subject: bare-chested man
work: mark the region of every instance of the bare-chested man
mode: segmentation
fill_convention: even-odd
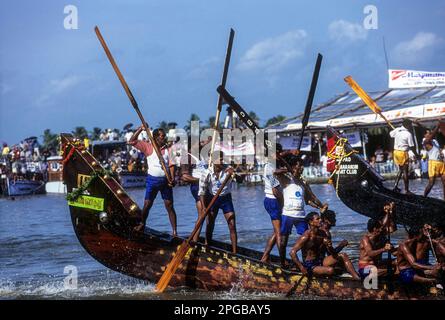
[[[323,256],[326,255],[323,260],[323,266],[328,267],[333,267],[340,272],[346,271],[352,275],[353,279],[360,280],[360,277],[356,271],[349,257],[346,253],[341,252],[343,248],[348,245],[348,240],[342,240],[336,248],[330,248],[331,254],[326,250]],[[321,214],[321,225],[320,230],[325,233],[325,237],[331,241],[332,237],[330,230],[332,227],[336,225],[336,215],[334,211],[330,210],[327,210]]]
[[[314,212],[310,212],[305,219],[309,227],[297,241],[291,250],[290,255],[293,261],[303,274],[309,276],[315,275],[316,276],[332,276],[335,272],[334,268],[330,266],[323,266],[323,253],[326,249],[330,251],[330,240],[325,236],[325,232],[320,230],[321,219],[318,213]],[[302,251],[303,262],[300,261],[297,255],[298,251]]]
[[[387,266],[382,259],[382,253],[390,251],[394,250],[391,244],[386,242],[386,231],[383,225],[379,220],[373,219],[369,219],[367,226],[368,232],[363,237],[360,242],[359,272],[360,278],[365,279],[371,272],[371,267],[377,267],[378,276],[387,275]]]
[[[429,245],[427,237],[427,226],[420,229],[416,227],[412,227],[408,232],[408,238],[400,243],[397,258],[397,262],[400,273],[400,278],[403,283],[408,284],[415,282],[418,283],[426,283],[433,284],[437,282],[436,277],[441,267],[440,264],[431,265],[423,263],[417,259],[418,256],[423,257],[425,256],[425,243]]]

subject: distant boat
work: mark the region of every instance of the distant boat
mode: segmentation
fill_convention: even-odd
[[[45,187],[47,193],[59,193],[66,194],[66,186],[63,182],[63,178],[62,174],[63,170],[62,157],[60,156],[52,156],[47,158],[48,166],[48,181]]]
[[[357,212],[368,217],[377,219],[381,218],[383,205],[388,202],[394,202],[396,207],[395,214],[395,219],[396,223],[409,227],[416,226],[422,226],[426,223],[430,224],[445,225],[445,201],[420,195],[408,194],[403,194],[389,189],[383,185],[384,178],[367,162],[360,156],[356,153],[350,145],[334,128],[327,127],[327,136],[328,140],[327,145],[329,151],[336,153],[336,149],[341,150],[342,148],[345,155],[340,163],[339,159],[330,159],[328,163],[328,171],[333,172],[332,182],[338,196],[345,205]]]
[[[6,180],[6,196],[20,196],[38,194],[45,194],[45,182],[37,180],[19,179],[15,180],[8,177]]]
[[[124,141],[120,141],[112,140],[110,141],[93,141],[90,146],[90,151],[96,158],[101,159],[109,159],[112,154],[114,150],[118,150],[125,151],[127,148],[127,143]],[[134,171],[122,170],[122,168],[118,168],[116,171],[120,183],[123,188],[134,188],[145,187],[146,181],[147,172]],[[123,161],[125,168],[126,166],[125,160]]]

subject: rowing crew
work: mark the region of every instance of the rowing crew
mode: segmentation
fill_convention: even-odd
[[[292,260],[301,272],[308,275],[327,276],[348,272],[355,280],[366,277],[374,265],[378,270],[379,274],[383,274],[388,270],[384,268],[383,252],[390,252],[398,257],[395,266],[404,282],[432,282],[442,269],[445,252],[445,242],[440,232],[436,228],[432,234],[431,247],[437,255],[439,263],[433,266],[426,265],[425,259],[422,264],[418,259],[424,259],[428,252],[424,237],[415,229],[411,229],[408,240],[402,242],[397,250],[386,241],[386,230],[394,231],[396,226],[387,227],[391,222],[394,208],[393,204],[385,205],[382,221],[371,219],[368,223],[368,232],[360,242],[360,251],[359,272],[357,273],[347,254],[340,251],[349,244],[344,239],[337,247],[333,248],[330,230],[336,223],[335,214],[315,196],[310,187],[301,177],[304,168],[302,160],[292,152],[284,152],[278,143],[276,153],[272,154],[264,169],[265,189],[264,205],[271,218],[274,232],[268,241],[262,260],[269,263],[271,249],[276,243],[279,253],[282,267],[289,268],[286,258],[286,250],[288,239],[294,227],[300,236],[290,251]],[[234,175],[233,168],[223,166],[220,152],[212,154],[212,165],[209,169],[201,159],[195,159],[194,164],[190,161],[185,161],[181,167],[183,180],[190,183],[190,190],[195,200],[198,214],[202,215],[211,198],[223,187],[207,218],[205,243],[210,245],[217,213],[222,209],[229,228],[233,254],[237,252],[237,238],[234,208],[231,195],[231,185],[222,183],[228,175]],[[156,196],[160,192],[168,212],[174,235],[176,237],[176,215],[173,205],[173,183],[169,183],[151,144],[137,139],[143,129],[139,128],[128,143],[145,153],[148,165],[147,185],[141,223],[136,227],[136,231],[143,231],[151,207]],[[161,129],[153,130],[153,135],[159,145],[163,145],[166,133]],[[169,158],[167,150],[163,149],[161,153],[165,163],[173,173],[174,165]],[[305,211],[306,204],[318,209],[321,213]],[[298,255],[299,250],[304,260],[300,261]],[[193,240],[198,241],[199,231]],[[194,157],[189,152],[188,157]]]

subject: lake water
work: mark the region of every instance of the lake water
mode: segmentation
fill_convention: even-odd
[[[201,299],[266,299],[283,298],[279,295],[259,293],[245,293],[234,285],[231,291],[210,293],[191,290],[178,290],[160,295],[154,291],[154,284],[131,278],[108,269],[89,256],[79,244],[72,227],[67,204],[64,195],[49,195],[18,197],[14,200],[0,198],[0,299],[96,299]],[[236,213],[239,245],[262,251],[266,242],[272,231],[270,219],[263,207],[263,186],[241,186],[233,189],[233,196]],[[333,229],[334,243],[346,238],[351,243],[345,250],[357,263],[358,243],[366,228],[367,218],[350,210],[336,197],[334,189],[329,185],[313,185],[313,190],[322,201],[330,203],[330,208],[337,212],[337,226]],[[194,202],[187,187],[176,187],[174,191],[176,209],[178,217],[178,231],[180,235],[187,236],[194,226],[197,215]],[[148,226],[161,231],[172,232],[160,195],[150,213]],[[221,213],[217,219],[214,234],[215,239],[230,242],[227,225]],[[71,289],[64,286],[65,268],[77,268],[78,278],[77,289]],[[411,181],[411,191],[421,194],[426,184],[425,180]],[[129,190],[129,193],[140,206],[143,201],[144,189]],[[430,196],[438,197],[442,195],[441,186],[437,183]],[[405,236],[405,232],[401,229],[391,238],[397,241]],[[288,251],[295,241],[295,235],[290,237]]]

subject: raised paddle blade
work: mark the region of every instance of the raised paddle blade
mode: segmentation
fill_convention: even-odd
[[[302,149],[301,148],[305,130],[308,123],[314,98],[317,85],[323,56],[319,53],[317,57],[310,88],[307,100],[303,117],[302,122],[302,130],[299,143],[298,146],[298,150]]]
[[[212,207],[218,198],[227,183],[231,182],[232,176],[228,174],[219,188],[217,192],[211,200],[204,212],[198,219],[192,232],[188,238],[183,242],[173,258],[167,266],[164,272],[156,285],[157,292],[163,292],[167,287],[173,275],[183,260],[191,246],[190,243],[195,235],[200,230],[201,226],[209,212]]]
[[[232,109],[238,116],[243,123],[256,134],[260,130],[261,130],[257,124],[255,122],[248,114],[244,109],[230,94],[223,86],[218,86],[217,91],[221,96],[224,100]]]
[[[211,145],[209,157],[209,167],[212,161],[212,157],[216,140],[216,135],[217,137],[220,118],[223,102],[221,95],[218,95],[218,99],[217,103],[215,120],[214,125],[214,130]],[[230,31],[228,43],[226,53],[224,67],[221,82],[221,87],[225,87],[227,79],[228,72],[230,61],[233,42],[235,32],[231,27]]]
[[[348,76],[344,78],[344,80],[352,89],[365,103],[372,111],[378,115],[393,129],[395,129],[395,128],[389,120],[382,114],[382,110],[377,104],[366,92],[351,76]]]
[[[344,78],[344,80],[352,89],[365,103],[373,112],[378,114],[382,112],[382,110],[372,98],[367,94],[363,88],[359,86],[357,82],[350,76],[348,76]]]

